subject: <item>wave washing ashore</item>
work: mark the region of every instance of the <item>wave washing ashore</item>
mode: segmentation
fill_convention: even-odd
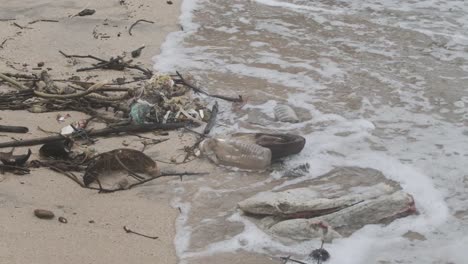
[[[346,238],[337,239],[324,246],[332,256],[327,263],[336,264],[397,263],[465,263],[468,255],[465,249],[468,242],[468,170],[465,165],[468,158],[468,76],[468,3],[454,0],[439,1],[435,0],[408,1],[398,0],[333,0],[329,1],[271,0],[236,1],[185,0],[182,5],[181,23],[184,31],[171,33],[162,47],[162,53],[154,58],[156,70],[170,72],[177,70],[190,71],[211,92],[234,95],[241,94],[249,101],[240,110],[220,101],[220,124],[213,132],[219,135],[237,132],[291,132],[307,137],[304,151],[263,173],[257,173],[219,169],[209,177],[176,184],[173,205],[180,208],[181,214],[177,220],[176,251],[182,263],[279,263],[278,257],[290,255],[306,260],[311,250],[320,246],[319,240],[296,243],[282,243],[264,232],[237,209],[237,203],[261,191],[276,190],[311,180],[337,167],[347,166],[373,168],[402,186],[403,190],[414,197],[419,214],[399,219],[388,225],[368,225]],[[293,124],[273,122],[273,109],[278,103],[289,104],[298,114],[301,122]],[[310,166],[309,173],[301,177],[284,179],[283,172],[306,163]]]

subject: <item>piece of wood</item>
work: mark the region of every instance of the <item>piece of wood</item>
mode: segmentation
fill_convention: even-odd
[[[12,126],[0,125],[0,132],[18,133],[25,133],[29,132],[29,129],[27,127],[17,126]]]
[[[136,125],[132,125],[120,127],[110,127],[102,129],[96,130],[91,130],[86,133],[90,137],[99,137],[122,133],[133,132],[133,133],[148,132],[155,130],[172,130],[184,127],[191,123],[170,123],[168,124],[152,124]],[[29,146],[38,145],[58,141],[65,139],[65,137],[61,135],[56,135],[34,139],[26,140],[12,141],[8,142],[0,143],[0,148],[12,147]]]
[[[139,23],[142,22],[144,22],[154,24],[154,22],[152,21],[147,20],[143,19],[140,19],[138,20],[130,26],[129,30],[128,31],[129,35],[133,36],[132,35],[132,33],[131,32],[134,26]]]
[[[213,105],[210,118],[207,124],[204,129],[204,132],[203,132],[205,135],[210,133],[211,130],[214,126],[215,125],[218,112],[218,104],[216,101],[214,105]]]
[[[180,79],[180,83],[190,88],[196,92],[194,93],[199,93],[204,94],[210,97],[217,98],[228,101],[233,102],[243,102],[243,100],[242,96],[239,95],[237,98],[233,97],[224,96],[220,95],[211,94],[192,84],[185,80],[185,79],[177,70],[176,72],[177,75]]]

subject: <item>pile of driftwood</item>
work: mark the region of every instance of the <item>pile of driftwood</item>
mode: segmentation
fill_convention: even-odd
[[[67,58],[82,58],[94,60],[94,64],[76,71],[87,71],[100,69],[109,70],[135,70],[143,74],[131,80],[121,78],[111,81],[91,82],[82,80],[75,76],[68,79],[55,79],[46,71],[42,71],[40,75],[0,73],[0,84],[7,84],[17,90],[0,93],[0,110],[27,110],[32,113],[72,110],[83,112],[91,116],[91,118],[78,124],[71,124],[67,133],[62,132],[46,137],[0,143],[0,148],[12,147],[11,152],[0,152],[0,169],[18,174],[29,173],[29,167],[46,167],[65,175],[84,188],[98,189],[102,192],[111,192],[130,188],[154,179],[165,176],[197,175],[200,173],[161,173],[153,160],[141,151],[129,149],[117,149],[100,154],[74,153],[71,149],[74,143],[83,141],[87,144],[93,144],[96,137],[147,132],[158,130],[172,130],[197,126],[204,126],[202,137],[210,132],[215,123],[219,105],[215,102],[209,110],[206,103],[200,98],[192,98],[192,94],[201,94],[205,96],[233,102],[242,102],[242,96],[232,97],[211,94],[197,86],[178,72],[173,75],[155,74],[150,70],[134,64],[123,56],[112,57],[108,60],[89,55],[69,55],[61,51],[59,52]],[[39,155],[44,159],[28,162],[32,150],[26,154],[14,155],[15,147],[29,146],[42,145]],[[129,177],[120,178],[104,186],[107,180],[100,177],[113,172],[125,172]],[[0,126],[0,132],[27,133],[28,127]],[[106,123],[108,127],[101,129],[88,129],[88,123],[92,120]],[[188,154],[193,151],[194,146],[185,148]],[[149,144],[156,144],[162,141],[153,140]],[[109,116],[109,110],[114,111],[114,115]],[[82,173],[81,178],[74,174]]]

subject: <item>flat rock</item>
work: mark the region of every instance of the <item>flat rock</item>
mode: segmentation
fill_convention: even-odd
[[[39,218],[42,219],[51,219],[55,216],[53,212],[48,210],[42,209],[38,209],[34,210],[34,215]]]
[[[320,177],[287,187],[274,192],[270,191],[260,193],[239,203],[239,208],[255,222],[268,233],[280,238],[285,238],[295,240],[306,240],[316,238],[323,238],[327,240],[342,236],[348,236],[368,224],[387,224],[398,218],[407,216],[416,212],[414,200],[412,196],[402,190],[398,183],[387,179],[382,173],[374,169],[350,167],[344,167],[335,169]]]

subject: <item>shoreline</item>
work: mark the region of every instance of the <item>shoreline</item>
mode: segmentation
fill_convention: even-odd
[[[95,191],[83,189],[67,178],[48,169],[31,169],[30,175],[20,176],[9,173],[0,175],[0,230],[2,237],[0,244],[0,263],[133,263],[136,259],[140,263],[177,263],[174,241],[175,233],[175,220],[179,211],[170,206],[171,191],[168,187],[170,179],[165,179],[133,189],[109,194],[99,194]],[[11,18],[16,20],[1,21],[0,36],[0,72],[38,74],[44,69],[56,79],[78,76],[87,81],[93,82],[124,77],[129,79],[142,74],[132,70],[118,71],[102,70],[75,72],[78,68],[91,65],[94,61],[87,59],[67,59],[58,50],[69,54],[92,55],[106,59],[126,53],[126,58],[131,59],[129,52],[145,45],[140,57],[134,58],[132,63],[143,67],[152,68],[152,58],[160,52],[160,47],[169,33],[180,30],[178,23],[181,1],[175,0],[171,6],[164,1],[135,0],[96,2],[87,5],[75,0],[64,2],[41,0],[37,1],[8,2],[0,11],[0,19]],[[30,131],[26,134],[2,133],[1,142],[10,141],[12,136],[16,139],[26,139],[47,136],[38,127],[51,131],[58,131],[67,124],[88,117],[83,113],[71,111],[36,113],[22,111],[1,111],[2,125],[27,125]],[[124,141],[130,142],[129,148],[141,148],[134,136],[102,138],[93,146],[99,153],[121,147]],[[155,155],[170,153],[177,136],[170,132],[168,143],[149,148],[149,152]],[[51,220],[37,219],[32,212],[36,209],[46,209],[55,212],[55,218]],[[126,233],[123,226],[141,233],[160,237],[154,240]],[[90,16],[73,16],[85,8],[97,10]],[[132,36],[128,32],[130,26],[141,18],[155,23],[139,23],[132,28]],[[56,122],[57,113],[71,115],[62,123]],[[30,147],[34,153],[30,160],[37,159],[39,146]],[[69,223],[64,224],[57,221],[57,217],[65,217]],[[26,152],[28,147],[16,148],[15,153]],[[9,90],[8,86],[2,82],[2,91]],[[2,152],[11,150],[6,147]]]

